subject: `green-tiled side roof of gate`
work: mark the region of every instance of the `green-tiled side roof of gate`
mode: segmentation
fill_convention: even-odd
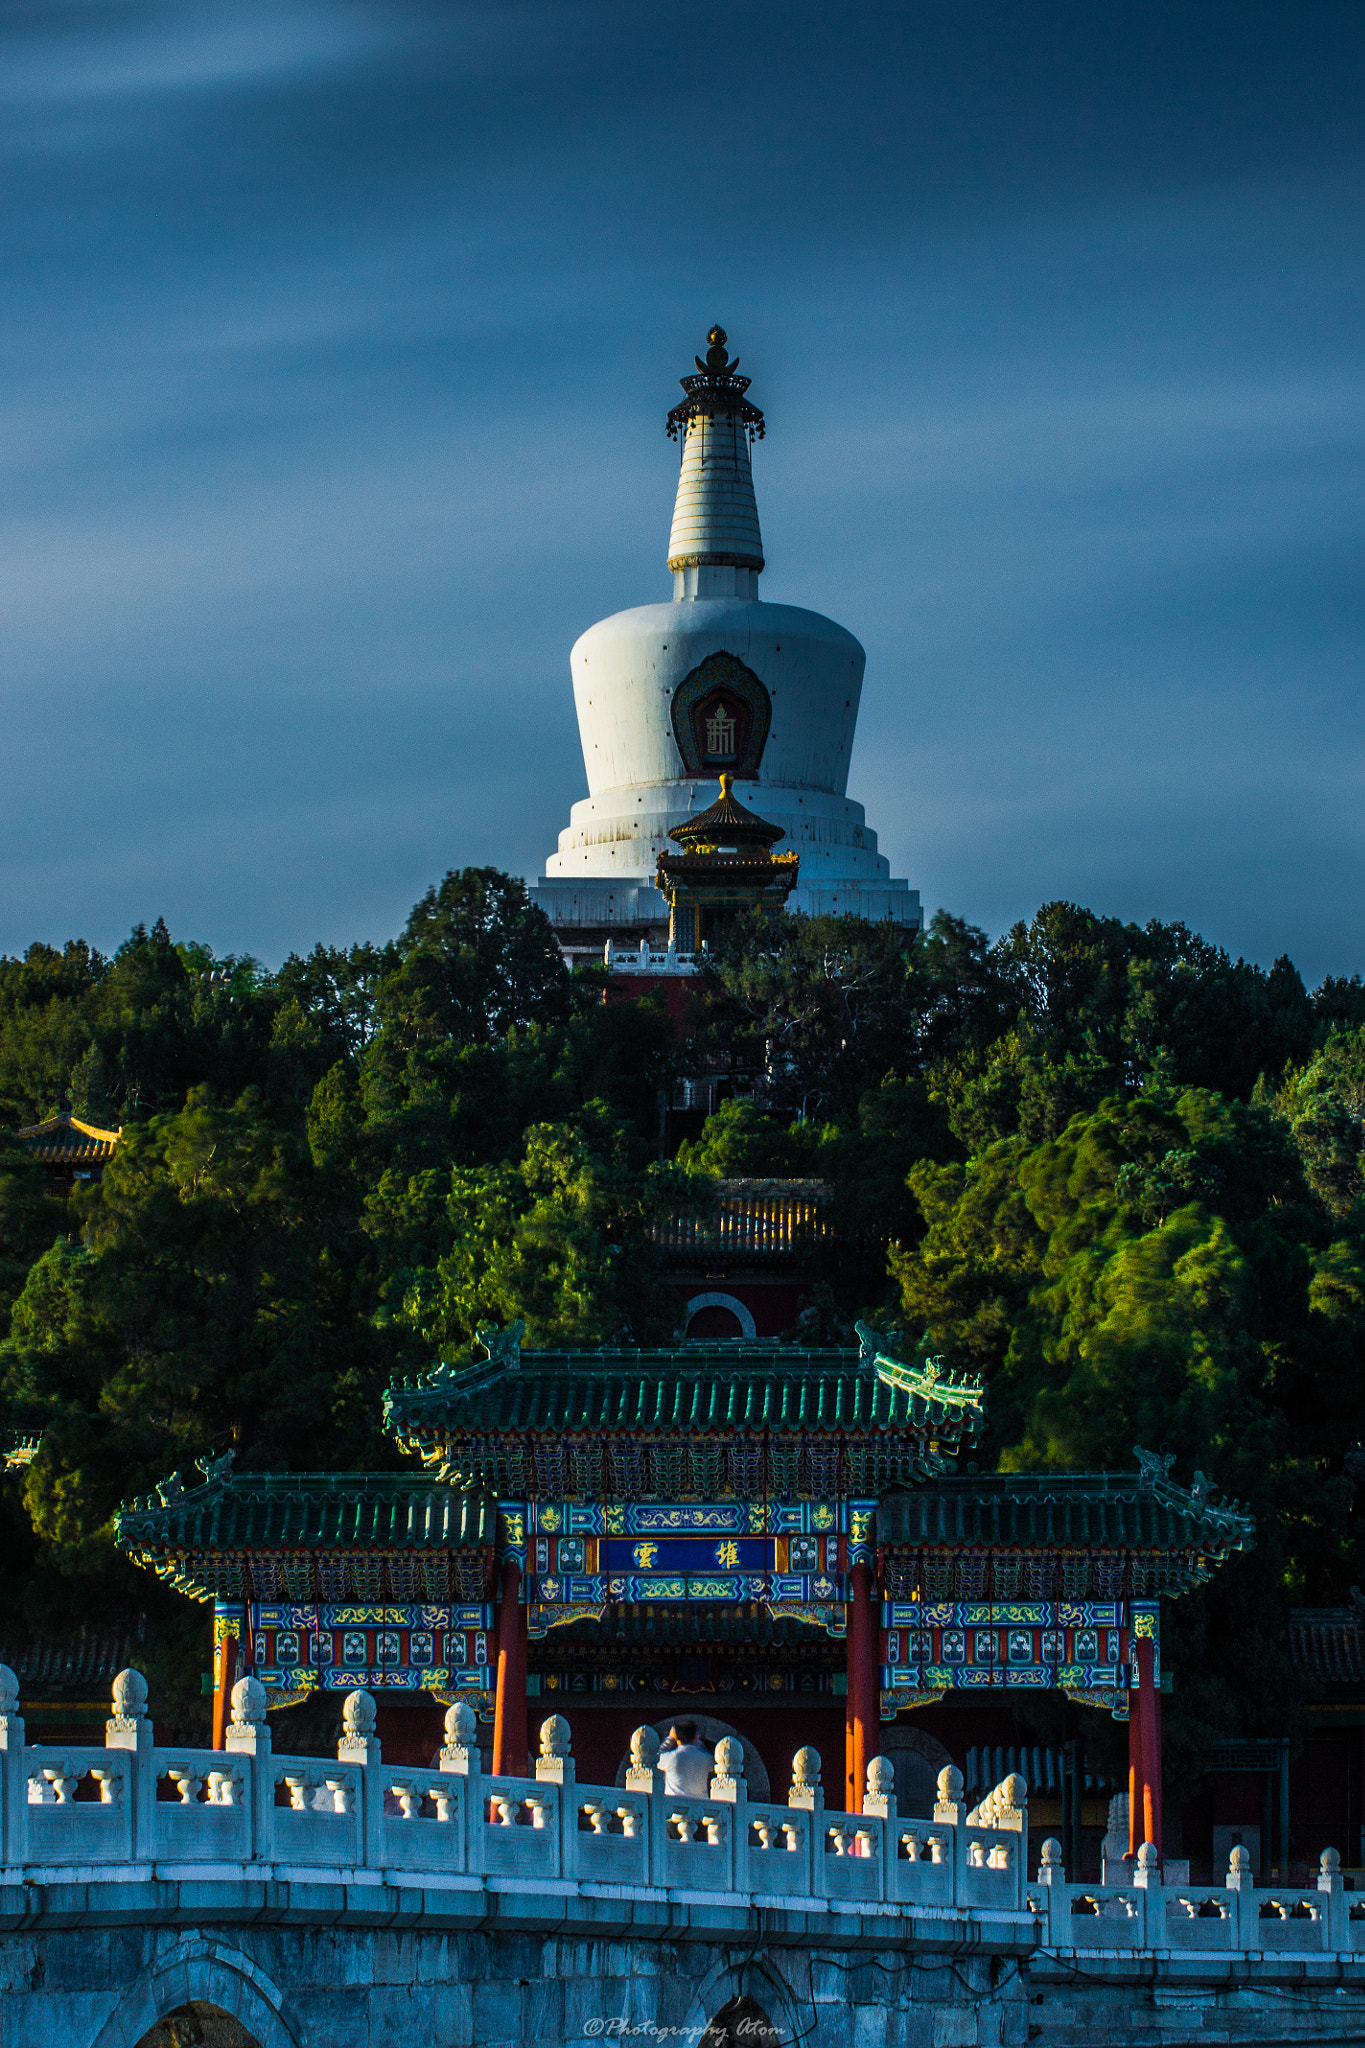
[[[948,1474],[923,1490],[896,1491],[881,1500],[877,1522],[879,1541],[887,1548],[947,1550],[1098,1550],[1192,1551],[1220,1557],[1252,1545],[1255,1520],[1236,1503],[1214,1504],[1199,1474],[1193,1489],[1182,1488],[1149,1465],[1132,1473]]]
[[[256,1550],[343,1550],[432,1551],[494,1546],[497,1505],[484,1494],[472,1493],[424,1476],[365,1472],[263,1474],[221,1472],[202,1485],[184,1490],[174,1474],[151,1497],[123,1504],[117,1515],[116,1540],[120,1548],[136,1553],[209,1552]]]

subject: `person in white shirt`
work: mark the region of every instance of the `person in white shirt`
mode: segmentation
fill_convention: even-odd
[[[696,1724],[690,1721],[682,1721],[672,1727],[659,1755],[659,1767],[663,1774],[665,1788],[670,1794],[699,1798],[708,1797],[714,1762],[712,1754],[700,1741]]]

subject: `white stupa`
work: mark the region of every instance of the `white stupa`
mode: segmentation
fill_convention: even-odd
[[[668,831],[716,800],[722,769],[733,774],[741,797],[787,834],[781,848],[799,855],[799,881],[788,902],[792,911],[857,915],[917,929],[923,922],[919,894],[891,874],[861,807],[845,795],[865,661],[860,642],[835,622],[799,607],[764,603],[757,593],[764,557],[750,464],[750,442],[764,433],[763,416],[745,397],[750,381],[727,356],[725,330],[715,327],[695,374],[681,379],[686,398],[668,414],[669,433],[683,436],[681,469],[669,546],[674,600],[618,612],[585,631],[571,651],[571,668],[589,795],[576,805],[532,897],[551,918],[566,953],[600,951],[605,936],[629,943],[666,934],[669,911],[654,883],[658,854],[669,849]]]

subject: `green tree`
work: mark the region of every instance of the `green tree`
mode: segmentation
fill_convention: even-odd
[[[570,1012],[569,976],[546,916],[531,904],[523,884],[489,867],[452,871],[414,907],[397,947],[399,961],[378,982],[375,1005],[387,1045],[407,1051],[437,1044],[456,1047],[490,1043],[531,1022],[562,1022]]]
[[[1286,1074],[1282,1088],[1272,1099],[1279,1114],[1289,1122],[1300,1158],[1312,1190],[1335,1218],[1344,1219],[1358,1211],[1365,1188],[1362,1178],[1361,1156],[1365,1141],[1365,1027],[1333,1028],[1311,1062]]]
[[[722,1178],[785,1178],[817,1176],[819,1172],[820,1128],[811,1124],[787,1123],[760,1110],[751,1098],[734,1098],[723,1103],[707,1119],[699,1140],[681,1144],[677,1164],[687,1172],[713,1175]]]
[[[392,1456],[378,1436],[378,1400],[391,1353],[363,1315],[347,1275],[349,1219],[328,1205],[326,1184],[296,1133],[271,1122],[261,1095],[250,1092],[226,1108],[195,1094],[184,1110],[132,1126],[88,1203],[85,1243],[61,1240],[34,1263],[14,1307],[3,1363],[11,1411],[24,1427],[42,1429],[42,1446],[30,1469],[27,1500],[39,1538],[62,1569],[86,1570],[94,1551],[107,1548],[111,1512],[121,1499],[212,1445],[236,1445],[245,1467],[287,1468]]]
[[[1271,1646],[1290,1597],[1340,1597],[1360,1551],[1341,1454],[1365,1427],[1365,1331],[1360,1322],[1362,1261],[1307,1185],[1289,1127],[1269,1109],[1193,1088],[1177,1093],[1157,1085],[1139,1098],[1110,1097],[1050,1138],[998,1138],[962,1163],[917,1166],[910,1179],[926,1219],[921,1242],[892,1254],[907,1319],[923,1346],[984,1371],[990,1386],[990,1452],[1004,1469],[1098,1469],[1129,1466],[1134,1442],[1169,1450],[1251,1504],[1261,1524],[1257,1551],[1198,1598],[1194,1611],[1219,1679],[1203,1685],[1195,1717],[1200,1728],[1266,1727],[1293,1711],[1293,1677]],[[1259,1628],[1255,1677],[1241,1658]]]
[[[528,1346],[667,1342],[677,1317],[677,1298],[663,1282],[661,1261],[650,1236],[651,1226],[672,1209],[695,1207],[703,1198],[694,1180],[671,1169],[632,1166],[629,1134],[603,1104],[592,1104],[570,1124],[531,1126],[523,1155],[516,1164],[454,1169],[445,1199],[449,1247],[432,1265],[404,1272],[393,1318],[410,1329],[426,1351],[448,1356],[465,1352],[479,1325],[524,1319]],[[429,1229],[436,1187],[432,1181],[408,1195]]]
[[[764,1074],[765,1092],[775,1111],[804,1118],[853,1106],[863,1086],[913,1061],[916,1048],[916,1011],[912,998],[914,939],[896,927],[872,925],[854,917],[809,917],[797,914],[774,922],[755,913],[724,929],[707,959],[704,1035],[742,1065]]]

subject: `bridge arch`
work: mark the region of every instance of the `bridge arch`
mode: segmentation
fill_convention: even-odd
[[[699,2048],[779,2048],[782,2038],[757,2000],[748,1994],[728,2001],[714,2016],[701,2038]]]
[[[261,2048],[255,2036],[235,2018],[218,2006],[196,2001],[176,2009],[159,2020],[141,2038],[134,2048]]]
[[[803,2030],[793,1989],[768,1961],[751,1955],[739,1961],[718,1963],[697,1986],[681,2037],[696,2039],[698,2048],[778,2048],[778,2044],[802,2039]]]
[[[283,1995],[248,1954],[227,1942],[207,1937],[190,1937],[158,1956],[120,2003],[92,2044],[92,2048],[128,2048],[128,2044],[149,2048],[181,2048],[177,2032],[187,2048],[195,2041],[195,2027],[207,2048],[301,2048],[297,2038],[282,2016]],[[162,2028],[160,2023],[174,2018],[187,2023],[176,2029]],[[215,2014],[236,2026],[218,2025]]]

